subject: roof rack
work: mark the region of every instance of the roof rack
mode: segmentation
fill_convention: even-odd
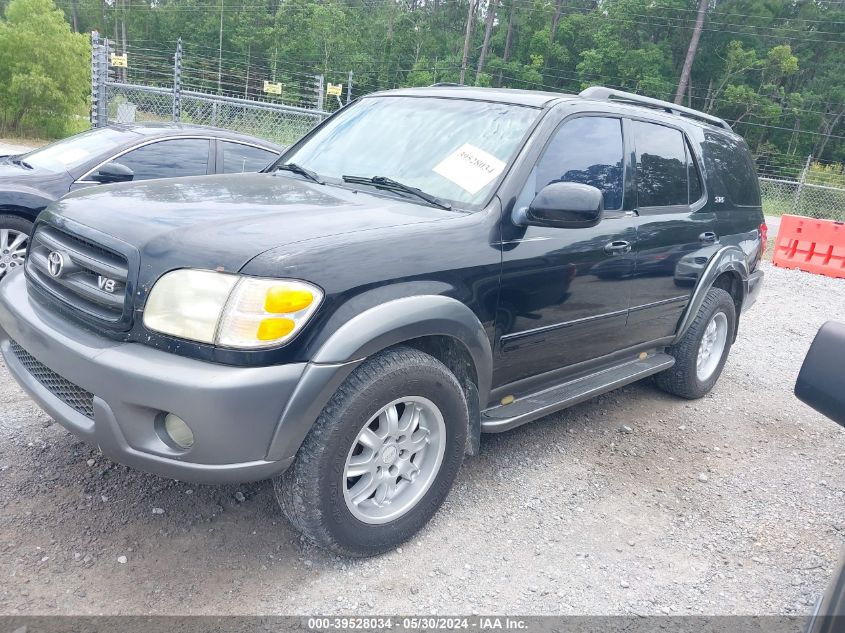
[[[700,120],[723,128],[731,131],[730,125],[723,119],[689,108],[665,101],[600,86],[594,86],[580,92],[579,97],[604,101],[615,100],[653,108],[662,109],[673,114]]]

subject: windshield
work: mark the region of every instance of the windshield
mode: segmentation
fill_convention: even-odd
[[[127,141],[132,136],[136,136],[132,133],[108,128],[101,128],[88,131],[53,143],[25,154],[22,158],[25,162],[34,167],[39,167],[53,171],[70,170]]]
[[[387,177],[463,207],[482,205],[539,113],[537,109],[507,104],[431,97],[375,97],[364,99],[338,114],[294,153],[285,157],[285,162],[291,162],[317,173],[321,178],[341,180],[342,176]]]

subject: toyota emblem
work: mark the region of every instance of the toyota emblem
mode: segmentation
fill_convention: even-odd
[[[58,278],[62,274],[65,263],[64,256],[59,251],[51,251],[48,256],[48,270],[51,276]]]

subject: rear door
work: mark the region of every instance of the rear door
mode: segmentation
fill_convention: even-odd
[[[690,297],[694,284],[684,275],[692,267],[700,266],[701,258],[705,262],[718,246],[715,217],[708,207],[698,161],[684,132],[679,128],[649,121],[627,120],[626,124],[635,147],[635,174],[638,220],[638,247],[634,277],[631,288],[631,303],[628,324],[634,343],[642,343],[672,336]]]
[[[506,217],[503,232],[503,265],[497,315],[497,330],[500,335],[494,383],[498,386],[599,357],[624,347],[630,282],[634,271],[636,224],[632,209],[625,209],[625,149],[621,117],[590,114],[567,118],[554,132],[529,177],[516,203],[516,208],[528,205],[542,188],[553,182],[577,182],[595,186],[603,192],[605,211],[600,224],[590,228],[566,229],[532,226],[515,228]]]
[[[702,145],[704,163],[709,173],[713,174],[710,199],[714,200],[713,207],[716,218],[716,231],[723,246],[739,246],[745,253],[750,264],[754,264],[762,257],[760,236],[761,226],[764,222],[757,176],[748,147],[742,139],[719,131],[705,130]]]

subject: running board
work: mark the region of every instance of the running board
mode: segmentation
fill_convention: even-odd
[[[521,398],[509,404],[492,407],[482,412],[481,419],[481,431],[486,432],[503,432],[560,410],[574,405],[672,367],[676,360],[666,353],[657,353],[642,359],[632,360],[544,390]]]

